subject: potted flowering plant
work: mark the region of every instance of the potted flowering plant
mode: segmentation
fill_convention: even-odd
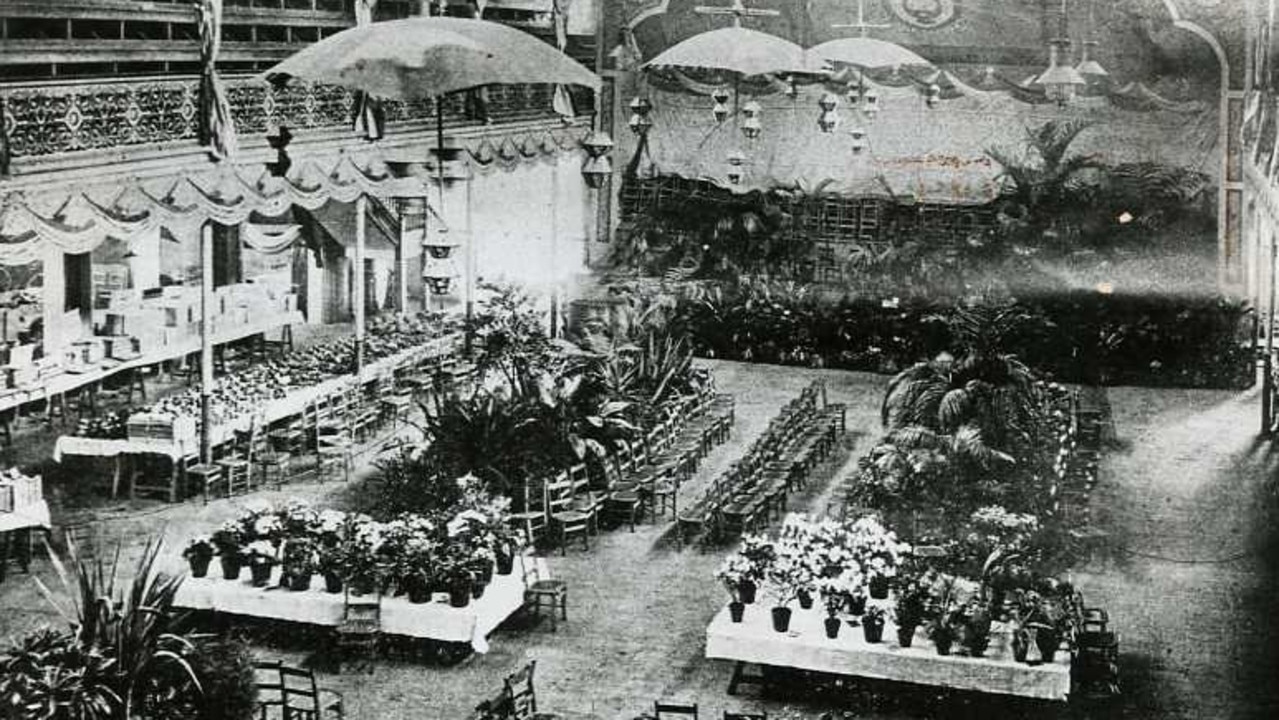
[[[933,613],[928,629],[930,637],[933,641],[939,655],[950,655],[953,643],[957,636],[962,617],[958,609],[957,594],[954,578],[944,576],[938,583],[933,594]]]
[[[182,554],[189,564],[192,577],[201,578],[206,577],[214,552],[214,546],[208,538],[198,537],[189,542]]]
[[[961,642],[970,657],[982,657],[989,645],[991,629],[991,616],[985,604],[976,599],[972,599],[962,607],[960,612],[961,618]]]
[[[384,539],[384,529],[383,525],[363,516],[348,517],[349,529],[340,547],[343,578],[346,587],[352,594],[370,594],[378,590],[381,577],[379,558]]]
[[[289,498],[277,512],[276,516],[280,526],[280,532],[282,536],[290,538],[312,536],[317,534],[319,526],[319,514],[306,502],[296,498]]]
[[[1062,640],[1069,632],[1069,615],[1056,598],[1032,594],[1033,609],[1025,626],[1034,631],[1034,640],[1042,662],[1047,663],[1053,662]]]
[[[252,576],[252,585],[259,587],[266,586],[270,579],[272,567],[276,562],[276,547],[268,540],[256,540],[245,546],[245,553]]]
[[[751,599],[754,600],[755,586],[751,576],[753,566],[747,559],[738,554],[734,554],[725,559],[716,572],[716,578],[722,582],[729,593],[731,598],[729,605],[732,622],[741,622],[743,616],[745,605],[743,601],[744,589],[748,587]]]
[[[903,546],[897,541],[895,533],[887,529],[873,516],[867,516],[857,520],[849,526],[847,534],[850,551],[860,564],[862,572],[868,579],[868,589],[870,597],[876,599],[886,599],[889,593],[891,579],[895,577]]]
[[[210,541],[218,554],[224,579],[233,580],[238,578],[242,562],[242,546],[244,539],[241,526],[234,521],[227,521],[212,534]]]
[[[867,599],[865,578],[858,570],[850,568],[840,575],[841,582],[846,589],[846,610],[854,619],[863,615],[866,607]]]
[[[471,594],[473,598],[478,599],[484,594],[485,590],[492,580],[495,560],[493,551],[489,545],[485,544],[470,548],[468,568],[472,574]]]
[[[868,606],[861,619],[864,639],[868,643],[881,643],[886,619],[886,612],[883,606],[877,605]]]
[[[929,586],[923,578],[916,577],[900,585],[896,597],[894,613],[899,647],[911,647],[916,630],[926,619],[930,594]]]
[[[766,537],[758,535],[747,535],[742,538],[742,543],[738,553],[747,563],[747,569],[743,574],[743,578],[738,587],[739,598],[742,603],[749,605],[755,601],[758,584],[766,578],[770,568],[776,557],[777,550],[773,543]]]
[[[449,602],[451,606],[460,608],[468,605],[471,598],[473,577],[470,567],[470,558],[461,549],[454,546],[446,546],[437,558],[437,576],[449,595]]]
[[[283,549],[281,577],[281,584],[293,591],[301,591],[309,589],[312,577],[316,569],[317,552],[313,540],[309,537],[295,537],[286,541]]]
[[[319,512],[316,518],[315,533],[319,544],[324,547],[334,547],[341,541],[346,520],[346,514],[342,511],[326,509]]]
[[[248,541],[263,540],[270,542],[278,547],[284,536],[284,527],[278,515],[266,501],[254,500],[246,504],[246,509],[239,519],[243,537]]]
[[[818,581],[819,590],[827,616],[824,620],[824,628],[828,638],[833,639],[837,637],[842,623],[837,616],[845,607],[849,590],[842,577],[824,578]]]
[[[775,604],[771,610],[774,629],[778,632],[788,632],[792,611],[788,606],[791,601],[795,599],[803,583],[807,582],[807,574],[801,563],[800,556],[802,549],[787,541],[778,542],[775,557],[768,568],[767,583]]]
[[[316,570],[324,577],[325,591],[329,593],[341,593],[344,587],[343,578],[345,573],[343,548],[339,545],[329,545],[322,542],[318,549],[316,559],[317,563]]]

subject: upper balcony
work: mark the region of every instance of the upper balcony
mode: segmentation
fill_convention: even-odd
[[[196,151],[199,42],[194,6],[189,0],[0,0],[0,125],[12,175],[22,175]],[[262,137],[278,126],[287,126],[301,140],[329,137],[336,141],[350,139],[352,95],[341,88],[295,84],[279,90],[252,76],[314,41],[353,25],[353,0],[226,0],[220,68],[227,82],[237,133],[250,145],[266,145]],[[491,125],[501,128],[523,123],[555,120],[550,86],[498,86],[486,90],[487,114],[483,117],[459,95],[442,102],[446,129]],[[490,0],[484,17],[516,25],[552,42],[549,11],[551,0]],[[385,104],[389,138],[420,127],[435,127],[436,102]],[[377,19],[391,19],[416,13],[421,0],[380,0]],[[568,51],[589,66],[594,65],[594,37],[570,36]],[[592,108],[591,94],[574,91],[574,105],[582,115]]]

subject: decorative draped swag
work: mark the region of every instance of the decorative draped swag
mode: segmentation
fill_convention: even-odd
[[[0,265],[21,265],[42,259],[46,248],[53,247],[70,254],[90,252],[109,237],[127,240],[162,226],[178,233],[194,234],[206,220],[226,225],[242,225],[241,238],[252,248],[268,253],[280,252],[298,238],[297,227],[249,224],[250,215],[281,216],[294,205],[313,211],[331,200],[348,203],[365,194],[386,197],[426,195],[426,188],[420,179],[396,177],[376,158],[361,167],[349,156],[342,156],[327,170],[314,161],[302,163],[285,178],[271,176],[262,166],[246,167],[218,164],[206,172],[182,177],[87,186],[52,200],[45,194],[14,192],[0,197]]]

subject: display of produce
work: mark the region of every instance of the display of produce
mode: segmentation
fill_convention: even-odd
[[[312,386],[355,371],[355,342],[352,336],[345,337],[293,351],[281,357],[260,362],[215,379],[210,412],[213,424],[222,424],[260,409],[263,403],[285,397],[290,390]],[[438,313],[419,313],[415,315],[371,319],[367,326],[365,361],[369,363],[455,332],[457,322]],[[200,414],[200,388],[196,386],[162,399],[129,418],[127,436],[169,440],[197,432]],[[95,422],[83,423],[77,429],[77,435],[89,437],[120,437],[111,421],[107,420],[100,425]]]

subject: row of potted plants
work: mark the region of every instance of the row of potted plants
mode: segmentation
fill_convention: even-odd
[[[220,562],[222,578],[236,581],[246,566],[255,585],[269,585],[277,566],[280,585],[294,591],[309,590],[314,576],[323,576],[326,592],[336,593],[346,589],[355,594],[388,593],[406,596],[411,603],[429,602],[434,594],[448,592],[451,604],[460,607],[481,596],[495,574],[509,574],[525,539],[506,523],[506,502],[496,498],[449,514],[423,515],[405,514],[383,523],[364,515],[328,509],[318,511],[302,501],[291,500],[277,508],[261,502],[248,507],[238,518],[226,522],[209,537],[191,540],[184,552],[194,577],[205,577],[215,555]],[[459,482],[478,484],[472,477]]]
[[[869,516],[850,522],[811,519],[800,514],[788,516],[775,539],[757,535],[744,536],[741,548],[723,562],[717,574],[733,598],[729,605],[731,622],[742,622],[747,607],[763,596],[771,602],[772,625],[777,632],[789,632],[793,601],[808,611],[819,598],[827,616],[824,622],[826,637],[836,639],[843,624],[860,625],[866,643],[880,643],[889,618],[894,623],[899,647],[911,647],[919,629],[924,628],[939,655],[950,655],[956,643],[969,657],[983,657],[990,643],[993,622],[999,621],[1011,627],[1011,648],[1014,661],[1026,662],[1032,643],[1038,647],[1038,661],[1051,662],[1063,640],[1073,636],[1073,589],[1051,581],[1038,581],[1036,588],[994,593],[982,583],[935,570],[905,556],[908,548],[875,518]],[[1017,526],[1012,532],[1024,532],[1024,518],[1002,518]]]

